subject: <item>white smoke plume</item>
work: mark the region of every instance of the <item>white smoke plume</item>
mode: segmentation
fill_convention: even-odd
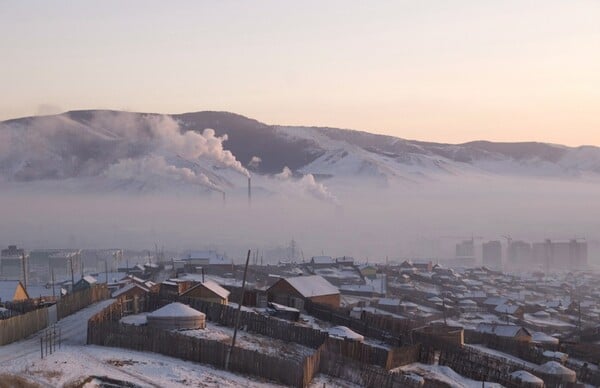
[[[112,165],[106,170],[105,175],[110,178],[119,180],[132,179],[147,181],[151,181],[157,178],[164,178],[174,180],[178,180],[190,184],[203,186],[215,191],[222,192],[222,190],[217,186],[204,174],[200,172],[196,172],[186,167],[178,167],[170,164],[161,156],[148,156],[138,159],[126,159]]]
[[[325,201],[330,202],[339,206],[339,201],[336,196],[332,194],[324,184],[317,182],[312,174],[305,174],[298,180],[293,182],[301,186],[304,190],[306,192],[316,198]],[[277,180],[292,181],[293,173],[289,167],[285,166],[282,171],[274,176]]]
[[[275,176],[276,178],[282,180],[287,180],[291,178],[292,176],[292,171],[286,166],[285,165],[281,173],[275,174]]]
[[[257,156],[253,156],[248,164],[249,167],[254,169],[258,168],[262,160],[261,158]]]
[[[338,205],[339,203],[338,199],[328,190],[326,186],[321,183],[317,182],[312,174],[306,174],[301,178],[299,182],[304,188],[304,189],[315,197],[322,200],[334,203],[334,204]]]
[[[112,176],[123,176],[127,171],[131,172],[130,178],[139,178],[139,174],[154,168],[162,174],[171,173],[179,179],[217,189],[206,175],[170,162],[177,154],[193,164],[201,158],[220,166],[232,169],[246,176],[250,175],[248,171],[223,144],[228,136],[216,136],[214,129],[206,129],[201,133],[190,131],[182,132],[178,123],[171,116],[130,114],[123,112],[104,112],[82,113],[77,122],[67,115],[45,117],[43,121],[33,120],[17,124],[0,124],[0,180],[13,181],[25,181],[66,179],[75,177]]]

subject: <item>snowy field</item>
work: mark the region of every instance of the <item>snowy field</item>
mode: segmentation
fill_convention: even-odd
[[[24,340],[0,347],[0,373],[3,379],[11,375],[20,376],[42,387],[76,386],[91,376],[104,376],[136,384],[141,387],[187,387],[191,386],[202,387],[271,387],[280,386],[254,378],[229,373],[206,365],[189,362],[148,352],[139,352],[122,349],[85,345],[87,332],[87,319],[114,301],[107,300],[88,307],[58,322],[56,327],[61,329],[63,339],[61,348],[44,359],[40,359],[40,332]],[[88,383],[85,387],[94,387],[93,383]]]
[[[419,363],[414,363],[395,369],[397,370],[401,370],[405,372],[412,372],[412,373],[423,377],[427,379],[436,380],[447,384],[454,388],[479,388],[483,387],[494,388],[499,388],[503,386],[495,383],[482,383],[482,382],[469,379],[458,374],[453,370],[447,366],[423,364]]]

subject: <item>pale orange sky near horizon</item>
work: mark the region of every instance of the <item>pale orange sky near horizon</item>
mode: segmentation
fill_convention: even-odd
[[[233,111],[266,123],[342,127],[392,135],[410,139],[456,143],[482,139],[496,141],[541,141],[571,145],[600,145],[600,1],[483,1],[305,1],[296,3],[276,1],[135,1],[121,2],[112,0],[99,2],[50,2],[0,1],[0,120],[79,109],[120,109],[145,112],[174,113],[205,110]]]

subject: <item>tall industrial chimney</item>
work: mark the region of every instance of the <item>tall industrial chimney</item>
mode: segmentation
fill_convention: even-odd
[[[222,193],[222,197],[223,205],[226,205],[226,194],[224,190]]]
[[[248,177],[248,204],[251,205],[251,177]]]

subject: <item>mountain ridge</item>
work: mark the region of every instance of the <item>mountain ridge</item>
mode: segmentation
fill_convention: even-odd
[[[226,165],[243,173],[247,168],[254,174],[274,176],[288,168],[295,174],[310,174],[322,178],[373,178],[382,184],[394,180],[412,182],[468,173],[567,178],[577,178],[600,175],[600,148],[595,146],[572,147],[540,142],[497,142],[478,140],[457,144],[410,140],[389,135],[375,134],[359,130],[312,126],[287,126],[267,124],[236,113],[219,111],[203,111],[174,114],[143,113],[114,110],[75,110],[56,115],[23,117],[0,122],[0,139],[5,146],[0,146],[0,174],[8,181],[20,181],[105,176],[107,171],[115,172],[114,166],[125,168],[135,179],[142,179],[140,169],[165,168],[164,176],[175,172],[180,180],[191,179],[190,173],[201,174],[201,183],[196,176],[193,181],[220,190],[216,183],[230,181],[217,166]],[[193,161],[182,159],[175,146],[185,150],[191,140],[213,145],[218,148],[194,154]],[[201,155],[217,155],[217,160],[201,162]],[[206,139],[199,131],[211,127],[215,133],[205,133]],[[123,171],[117,171],[116,177],[123,178]],[[151,157],[165,160],[146,160]]]

